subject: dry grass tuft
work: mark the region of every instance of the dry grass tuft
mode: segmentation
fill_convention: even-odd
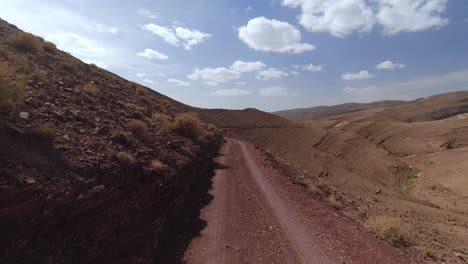
[[[161,113],[155,113],[157,114],[153,114],[153,119],[156,124],[161,128],[164,130],[168,130],[170,129],[173,122],[173,119],[169,116],[165,114]]]
[[[135,164],[136,161],[134,157],[130,154],[126,152],[118,152],[115,157],[120,165],[127,168]]]
[[[400,247],[405,247],[409,245],[407,240],[409,233],[409,231],[399,218],[388,216],[383,215],[371,218],[367,222],[367,227],[373,232],[380,238],[387,241],[395,246]]]
[[[83,91],[87,94],[91,95],[92,96],[96,96],[98,95],[100,91],[98,87],[94,84],[90,83],[82,87],[82,91]]]
[[[199,137],[204,134],[204,130],[203,129],[200,125],[201,123],[197,115],[193,113],[185,113],[177,116],[176,117],[172,126],[172,130],[179,135],[190,139],[195,140]]]
[[[34,133],[35,134],[41,138],[46,141],[51,142],[55,139],[56,133],[56,129],[54,124],[52,123],[44,123],[46,124],[42,124],[33,129]]]
[[[17,50],[21,52],[27,53],[38,54],[42,49],[42,47],[43,41],[39,38],[29,33],[21,32],[17,32],[10,34],[7,39],[7,43]]]
[[[56,45],[54,43],[46,41],[43,45],[43,48],[45,52],[50,53],[56,53],[57,51]]]
[[[124,131],[116,131],[111,134],[111,140],[116,143],[125,146],[132,146],[134,141],[133,140],[133,136],[132,138],[131,134],[123,132]]]
[[[139,138],[142,138],[148,130],[148,125],[144,122],[140,120],[130,120],[127,125],[128,127],[128,128],[132,134]]]
[[[24,87],[24,83],[23,79],[18,77],[15,71],[15,69],[5,62],[1,62],[0,65],[0,115],[9,115],[13,112],[16,107],[16,105],[21,103],[24,99],[25,94]]]
[[[151,165],[152,170],[158,172],[164,172],[166,169],[167,168],[165,164],[160,161],[156,159],[154,160],[152,160],[150,165]]]

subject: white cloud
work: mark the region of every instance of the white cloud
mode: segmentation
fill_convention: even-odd
[[[373,28],[375,24],[382,26],[384,35],[390,35],[402,32],[413,32],[431,29],[437,29],[447,25],[449,20],[441,16],[446,9],[447,0],[336,0],[282,0],[282,5],[294,8],[301,8],[301,13],[298,18],[300,23],[306,29],[312,32],[327,32],[336,37],[345,37],[356,32],[363,33],[370,32]]]
[[[342,79],[345,80],[360,80],[373,78],[373,74],[372,76],[368,71],[361,71],[357,73],[347,73],[342,76]]]
[[[324,66],[325,65],[317,65],[310,63],[312,64],[304,65],[295,65],[294,68],[299,69],[306,71],[315,72],[321,72],[323,70]]]
[[[211,36],[211,35],[197,30],[193,30],[189,29],[179,26],[175,25],[171,28],[172,27],[167,27],[161,26],[154,24],[150,23],[144,25],[143,28],[164,39],[168,43],[172,45],[177,47],[181,46],[188,50],[190,50],[192,46],[197,45],[201,43]]]
[[[258,17],[250,20],[246,25],[239,28],[238,33],[239,39],[248,45],[252,49],[271,52],[290,53],[296,54],[316,49],[313,45],[302,42],[302,36],[299,30],[298,30],[293,26],[286,22],[279,21],[274,19],[271,20],[264,17]]]
[[[169,57],[152,49],[145,49],[144,52],[140,52],[136,55],[143,57],[144,57],[148,59],[167,60],[168,58]]]
[[[180,86],[190,86],[190,83],[188,82],[176,79],[168,79],[167,82],[171,84],[174,84]]]
[[[292,73],[290,74],[296,76],[300,75],[300,73],[296,71],[293,70],[289,73]]]
[[[46,39],[56,44],[59,49],[65,50],[69,52],[76,57],[83,58],[84,61],[90,58],[100,57],[112,54],[112,52],[95,41],[77,34],[69,32],[60,32],[47,35]]]
[[[144,77],[147,75],[144,73],[137,73],[136,76],[140,78]]]
[[[162,73],[158,73],[157,76],[162,77],[166,77],[166,74]]]
[[[306,29],[312,32],[327,32],[336,37],[344,37],[354,32],[369,32],[372,28],[375,22],[374,14],[371,8],[367,5],[365,0],[283,0],[283,5],[294,8],[300,7],[302,11],[298,18],[301,25]]]
[[[150,79],[144,79],[143,82],[150,84],[156,84],[156,82]]]
[[[376,69],[385,70],[394,70],[399,68],[403,68],[407,66],[406,65],[401,63],[394,63],[391,61],[388,60],[376,65]]]
[[[226,97],[237,96],[244,96],[253,94],[250,91],[241,89],[220,89],[210,93],[211,96],[222,96]]]
[[[237,85],[244,86],[248,83],[240,81],[235,83]]]
[[[447,0],[414,0],[410,1],[406,0],[378,0],[379,10],[376,16],[379,24],[383,26],[384,34],[391,35],[403,32],[413,32],[425,30],[433,28],[438,29],[445,26],[449,23],[448,19],[441,16],[444,11],[446,10]]]
[[[137,15],[138,14],[142,16],[144,16],[151,19],[155,19],[159,17],[158,16],[150,11],[150,10],[145,9],[141,9],[137,11]]]
[[[101,24],[97,24],[93,26],[85,25],[84,24],[84,28],[86,28],[86,29],[102,33],[109,33],[114,34],[114,35],[118,33],[119,29],[118,29],[114,27]]]
[[[260,92],[260,96],[272,97],[275,96],[285,96],[289,95],[289,93],[286,88],[279,86],[272,86],[274,87],[269,87],[262,89],[260,89],[259,94]]]
[[[230,68],[233,70],[243,73],[246,72],[258,71],[263,69],[263,68],[267,66],[262,62],[258,61],[254,62],[245,62],[238,60],[239,61],[235,61]]]
[[[267,80],[280,78],[284,77],[289,76],[289,73],[273,68],[269,68],[269,69],[258,72],[257,77],[255,78],[262,80]]]
[[[196,68],[192,73],[186,77],[192,80],[202,80],[209,85],[214,86],[220,83],[223,83],[238,79],[241,77],[241,73],[227,68],[219,67],[221,68],[208,68],[200,69]]]

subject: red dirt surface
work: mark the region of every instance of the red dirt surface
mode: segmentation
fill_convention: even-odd
[[[263,155],[251,145],[237,140],[228,139],[217,161],[221,166],[215,172],[211,193],[215,199],[201,212],[201,218],[207,222],[206,228],[190,244],[185,254],[185,261],[190,264],[207,263],[359,263],[418,263],[418,261],[407,256],[383,242],[376,239],[357,224],[324,202],[301,185],[295,184],[291,178],[275,169]]]

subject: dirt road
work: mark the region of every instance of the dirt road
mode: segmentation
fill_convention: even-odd
[[[260,153],[249,144],[235,140],[228,139],[217,161],[220,165],[213,179],[213,188],[210,193],[214,196],[213,201],[202,211],[201,216],[208,224],[198,237],[192,240],[185,254],[185,262],[191,264],[204,264],[273,263],[316,263],[320,264],[335,263],[417,263],[388,245],[376,239],[352,221],[311,194],[304,188],[296,184],[264,161]]]

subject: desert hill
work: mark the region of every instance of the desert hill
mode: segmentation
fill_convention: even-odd
[[[184,207],[184,201],[192,183],[201,175],[209,175],[213,160],[222,139],[216,129],[199,121],[191,108],[140,85],[132,83],[93,65],[88,65],[57,49],[55,45],[18,29],[0,19],[0,226],[0,258],[2,263],[122,263],[150,260],[170,221]]]
[[[316,120],[333,116],[340,114],[346,113],[350,113],[363,110],[383,107],[401,104],[406,101],[393,101],[389,100],[387,101],[383,101],[368,103],[348,103],[332,106],[319,106],[307,108],[294,109],[274,112],[276,115],[292,120],[301,121],[305,121]]]

